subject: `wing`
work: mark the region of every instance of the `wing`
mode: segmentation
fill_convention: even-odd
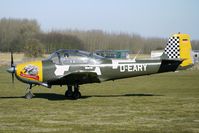
[[[68,74],[67,74],[61,77],[55,81],[54,81],[49,84],[62,85],[66,85],[64,84],[70,85],[74,85],[76,83],[80,84],[95,83],[100,83],[99,77],[98,77],[97,73],[93,72],[73,72]]]

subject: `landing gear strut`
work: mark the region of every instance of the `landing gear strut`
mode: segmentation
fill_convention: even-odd
[[[77,84],[74,85],[74,91],[72,87],[73,86],[68,86],[68,88],[66,92],[65,93],[66,98],[73,99],[75,100],[80,98],[81,96],[81,94],[79,90],[79,85]]]
[[[25,98],[28,99],[32,99],[33,95],[34,96],[31,91],[32,87],[32,84],[30,84],[30,85],[27,89],[27,93],[25,94]]]

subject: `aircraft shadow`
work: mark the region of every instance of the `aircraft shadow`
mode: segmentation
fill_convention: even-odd
[[[138,97],[153,96],[162,96],[164,95],[150,94],[152,93],[146,94],[148,93],[144,94],[146,93],[137,93],[135,94],[130,94],[114,95],[115,94],[111,95],[85,95],[80,98],[81,99],[85,99],[93,97],[103,97],[101,98],[106,97]],[[61,94],[51,93],[34,93],[34,97],[32,98],[39,98],[51,100],[72,100],[65,97],[65,96]],[[0,99],[13,99],[22,98],[26,98],[23,96],[15,96],[11,97],[11,96],[9,97],[0,97]]]
[[[91,95],[87,97],[127,97],[136,96],[134,97],[139,96],[137,97],[142,96],[162,96],[164,95],[159,95],[148,93],[131,93],[133,94],[128,94],[116,95],[112,94],[114,95]],[[83,95],[82,97],[84,97]],[[85,95],[85,97],[86,97],[86,96]]]

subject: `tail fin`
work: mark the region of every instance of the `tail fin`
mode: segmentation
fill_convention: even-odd
[[[183,68],[188,67],[193,65],[192,50],[190,39],[190,36],[187,34],[183,34],[177,33],[179,34],[175,34],[170,37],[168,41],[165,50],[164,48],[164,52],[162,56],[163,59],[169,59],[174,60],[179,59],[177,60],[182,60],[182,64],[181,62],[180,67]]]

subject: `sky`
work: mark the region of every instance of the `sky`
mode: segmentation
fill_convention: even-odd
[[[60,30],[70,29],[77,30],[102,30],[106,32],[123,33],[134,34],[138,34],[144,37],[162,37],[166,38],[172,34],[180,32],[183,33],[187,33],[191,35],[192,40],[199,40],[199,0],[0,0],[0,18],[21,18],[36,19],[40,25],[43,31]]]

